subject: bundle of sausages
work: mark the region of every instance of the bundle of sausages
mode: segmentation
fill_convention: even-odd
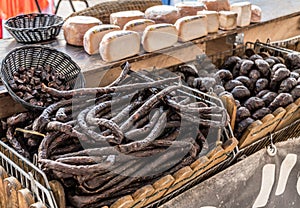
[[[212,91],[219,96],[226,94],[234,98],[238,107],[236,118],[236,123],[234,131],[235,136],[239,139],[250,124],[257,120],[261,119],[266,115],[272,113],[279,107],[285,107],[297,100],[300,96],[300,55],[296,53],[290,53],[283,58],[278,56],[273,56],[266,52],[256,54],[253,49],[246,49],[244,57],[232,56],[228,57],[223,64],[220,69],[216,69],[207,58],[199,59],[193,64],[179,66],[175,73],[181,76],[188,85],[204,92]]]
[[[206,154],[209,148],[206,138],[209,133],[228,125],[228,116],[226,110],[219,106],[210,104],[200,99],[180,93],[181,82],[179,77],[167,78],[148,82],[132,76],[126,77],[130,67],[127,63],[118,79],[107,87],[78,89],[66,91],[62,91],[42,85],[42,90],[53,97],[63,100],[47,107],[34,121],[32,125],[32,130],[47,135],[41,141],[38,151],[38,164],[46,172],[49,177],[61,181],[64,186],[70,204],[76,207],[98,207],[104,205],[110,205],[120,197],[132,193],[140,187],[152,183],[164,175],[171,174],[196,160],[201,155]]]

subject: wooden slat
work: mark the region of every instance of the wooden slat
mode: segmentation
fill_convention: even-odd
[[[245,131],[240,140],[239,144],[239,148],[243,148],[264,137],[273,132],[276,127],[286,113],[286,111],[284,108],[280,107],[273,112],[273,114],[269,114],[265,116],[262,120],[258,120],[251,124]]]
[[[18,200],[19,208],[29,208],[31,204],[35,203],[34,198],[31,192],[26,188],[24,189],[22,189],[18,191]]]
[[[296,36],[300,35],[300,19],[299,12],[285,16],[281,17],[262,23],[260,23],[256,25],[252,25],[248,27],[243,28],[245,42],[250,41],[254,42],[258,39],[262,42],[266,42],[269,38],[271,41],[275,41],[282,40]]]
[[[6,199],[7,208],[17,208],[19,207],[18,200],[18,192],[22,187],[20,183],[16,178],[11,176],[5,179],[4,180],[4,184]]]
[[[6,208],[6,197],[4,183],[4,179],[8,177],[8,174],[7,173],[1,165],[0,167],[0,208]]]
[[[4,118],[10,116],[15,113],[19,112],[23,112],[27,110],[20,104],[13,100],[11,96],[5,91],[1,91],[3,92],[0,92],[0,118]]]
[[[277,131],[284,128],[284,127],[288,126],[296,121],[300,119],[300,98],[298,98],[295,102],[286,107],[286,113],[284,117],[282,118],[280,122],[277,126],[275,130],[276,131]]]

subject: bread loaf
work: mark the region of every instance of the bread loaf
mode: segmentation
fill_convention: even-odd
[[[260,7],[256,5],[251,5],[251,23],[256,23],[261,21],[262,15],[262,11]]]
[[[197,15],[197,12],[200,11],[207,10],[207,7],[201,2],[189,1],[185,1],[183,2],[182,2],[175,4],[175,6],[178,10],[180,18],[181,17]]]
[[[133,31],[127,31],[122,30],[118,31],[113,31],[106,34],[104,36],[100,44],[100,49],[99,47],[100,54],[102,58],[105,62],[111,62],[123,59],[138,54],[140,49],[140,37],[138,33]]]
[[[214,11],[229,11],[230,9],[230,5],[229,0],[202,0],[202,2],[206,5],[207,9],[207,10]]]
[[[237,13],[232,11],[220,11],[219,14],[219,28],[222,30],[231,30],[236,28],[237,26]]]
[[[147,26],[143,34],[142,39],[142,44],[145,51],[150,52],[156,51],[165,48],[169,47],[173,45],[177,42],[178,38],[178,33],[175,26],[171,24],[157,24],[153,25]]]
[[[155,23],[167,23],[174,24],[179,17],[178,9],[174,6],[166,5],[159,5],[151,7],[150,7],[145,11],[145,15],[147,19],[150,19],[155,21]]]
[[[205,36],[208,34],[207,27],[207,17],[204,15],[197,15],[193,16],[189,16],[183,17],[177,20],[175,24],[176,28],[178,32],[178,39],[180,42],[184,42],[188,41]]]
[[[120,27],[116,25],[107,24],[103,24],[103,25],[94,26],[87,31],[84,36],[84,48],[87,53],[91,55],[99,53],[99,45],[102,40],[103,36],[108,33],[116,30],[120,30]]]
[[[251,6],[250,2],[238,2],[240,3],[235,3],[231,5],[231,11],[233,11],[237,13],[237,26],[242,27],[250,25],[251,17]]]
[[[83,39],[85,32],[94,26],[101,24],[103,23],[98,19],[93,17],[85,16],[75,16],[67,19],[67,20],[63,25],[64,36],[67,43],[72,45],[79,46],[83,46]]]
[[[131,11],[124,11],[113,13],[110,16],[110,24],[114,24],[120,26],[121,30],[122,29],[124,25],[128,22],[132,20],[138,19],[145,18],[145,14],[142,12],[137,10],[133,10]]]
[[[129,30],[137,32],[142,36],[142,35],[144,31],[147,26],[155,24],[156,23],[152,20],[148,19],[136,19],[138,20],[133,20],[128,22],[125,24],[123,29],[125,30]]]
[[[213,33],[218,32],[219,25],[219,21],[218,12],[214,11],[198,11],[197,14],[200,15],[206,15],[207,17],[207,27],[208,33]]]

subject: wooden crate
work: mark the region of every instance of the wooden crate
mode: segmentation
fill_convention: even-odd
[[[218,146],[212,150],[205,156],[200,157],[189,166],[185,166],[176,172],[172,175],[167,175],[161,178],[152,184],[147,184],[143,187],[135,191],[135,193],[120,198],[114,203],[109,208],[124,207],[157,207],[157,206],[170,198],[172,198],[181,193],[185,190],[190,188],[201,181],[223,169],[231,164],[234,155],[232,155],[234,151],[237,146],[238,142],[235,138],[231,138],[222,145]]]
[[[32,192],[28,189],[22,186],[20,182],[16,177],[10,176],[2,166],[0,166],[0,207],[3,208],[22,208],[37,207],[37,205],[39,205],[38,207],[42,208],[46,208],[46,206],[42,202],[38,202],[37,198],[35,198]]]

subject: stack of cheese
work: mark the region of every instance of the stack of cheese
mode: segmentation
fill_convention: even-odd
[[[261,18],[261,10],[259,7],[252,5],[248,2],[237,3],[230,5],[228,0],[199,0],[199,2],[182,2],[175,5],[176,6],[162,5],[154,6],[147,9],[144,13],[137,10],[117,12],[110,15],[110,24],[102,24],[101,21],[93,17],[81,16],[72,17],[67,20],[63,26],[65,38],[68,44],[79,46],[84,46],[85,51],[91,55],[100,53],[103,60],[107,62],[117,61],[132,56],[142,53],[141,47],[147,52],[152,52],[173,46],[177,41],[184,42],[199,38],[205,36],[209,33],[213,33],[218,32],[218,29],[229,30],[236,28],[238,26],[242,27],[250,24],[250,22],[259,22]]]

